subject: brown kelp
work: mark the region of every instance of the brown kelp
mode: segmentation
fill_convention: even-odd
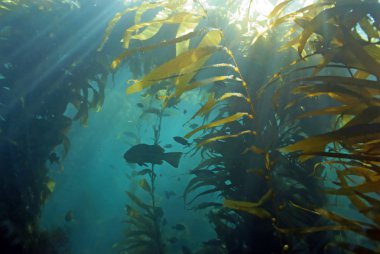
[[[70,143],[67,133],[73,121],[79,120],[82,124],[86,123],[89,109],[99,110],[103,102],[105,81],[108,70],[100,54],[84,54],[80,57],[63,57],[56,47],[65,35],[61,30],[45,25],[56,21],[56,17],[63,17],[72,9],[68,1],[1,1],[0,6],[7,7],[5,12],[1,12],[1,26],[9,31],[3,39],[0,48],[1,55],[0,62],[1,85],[0,92],[0,150],[1,178],[0,183],[2,194],[0,200],[0,248],[2,253],[58,253],[67,240],[63,230],[47,231],[40,228],[39,223],[42,208],[46,200],[55,189],[55,183],[49,176],[49,162],[61,163],[70,148]],[[70,104],[73,108],[71,116],[66,110]],[[14,17],[19,17],[17,24],[13,22]],[[37,11],[40,15],[29,15]],[[42,27],[46,28],[43,32],[39,31]],[[86,62],[92,62],[90,67]]]
[[[287,67],[276,75],[275,80],[281,79],[281,85],[290,89],[298,98],[292,102],[292,106],[297,106],[311,100],[317,101],[326,100],[325,107],[311,108],[299,114],[297,119],[315,119],[321,116],[326,116],[333,121],[332,129],[307,136],[280,149],[283,153],[296,152],[302,162],[317,156],[324,159],[315,166],[321,166],[332,170],[337,179],[325,190],[328,194],[341,197],[340,202],[352,204],[354,213],[362,215],[366,218],[365,222],[347,218],[341,213],[316,207],[311,212],[331,220],[339,228],[351,231],[363,236],[368,241],[356,242],[339,242],[338,245],[353,252],[374,253],[378,251],[378,242],[379,226],[376,214],[378,199],[378,190],[376,177],[379,159],[377,139],[379,135],[378,124],[378,95],[379,63],[380,59],[378,54],[379,28],[379,16],[380,4],[376,1],[317,1],[316,3],[299,10],[285,14],[276,18],[271,25],[275,27],[281,25],[285,22],[290,22],[292,34],[289,42],[284,42],[284,48],[295,47],[300,57],[310,63],[317,64],[295,64]],[[302,203],[292,205],[301,209]]]
[[[190,171],[194,175],[184,192],[185,203],[195,209],[209,209],[209,220],[214,225],[218,238],[213,240],[213,251],[206,243],[204,250],[225,253],[269,253],[292,252],[312,253],[348,251],[370,253],[377,252],[378,230],[378,192],[377,188],[378,148],[378,90],[379,60],[378,53],[379,31],[379,2],[370,0],[364,1],[322,0],[294,11],[293,1],[285,1],[276,6],[269,15],[269,23],[254,21],[248,8],[246,18],[235,23],[230,13],[238,4],[228,2],[230,9],[217,13],[218,8],[208,9],[199,1],[190,4],[186,1],[143,3],[116,14],[110,22],[99,50],[103,48],[115,26],[127,14],[134,13],[134,19],[123,35],[122,46],[126,49],[114,59],[110,68],[117,69],[125,60],[132,68],[136,79],[127,89],[127,94],[136,93],[145,89],[162,102],[163,108],[175,106],[188,92],[200,89],[208,94],[201,107],[191,118],[204,117],[204,124],[195,128],[184,137],[189,138],[197,134],[195,150],[200,150],[204,161]],[[353,220],[339,213],[339,207],[332,204],[331,195],[345,197],[338,201],[352,204],[353,211],[364,216],[367,221]],[[198,198],[213,193],[222,197],[224,202],[213,200],[196,204]],[[347,240],[351,235],[338,236],[347,231],[363,236],[368,241],[361,243]],[[136,68],[134,57],[136,54],[143,64]],[[154,11],[150,17],[141,18],[146,11]],[[268,30],[257,29],[265,25]],[[330,168],[333,173],[325,177]],[[274,58],[267,57],[275,51]],[[297,156],[288,155],[298,151]],[[158,53],[157,48],[165,49]]]
[[[168,245],[177,243],[178,239],[173,236],[167,239],[166,220],[163,210],[157,198],[157,184],[160,184],[157,180],[157,165],[162,165],[159,170],[165,173],[165,170],[171,170],[172,167],[177,168],[181,157],[182,153],[178,152],[171,152],[165,153],[163,148],[159,145],[161,132],[161,126],[165,113],[165,109],[160,109],[152,106],[151,109],[157,109],[156,120],[153,129],[154,141],[152,145],[144,144],[138,144],[133,146],[123,155],[127,163],[135,163],[142,167],[133,172],[130,181],[135,181],[139,187],[137,191],[128,190],[126,193],[130,201],[126,206],[126,218],[124,222],[126,223],[125,239],[118,244],[123,252],[144,253],[167,253],[168,249]],[[155,98],[151,96],[149,104],[154,105]],[[163,165],[163,160],[169,163]],[[141,114],[145,114],[144,110]]]

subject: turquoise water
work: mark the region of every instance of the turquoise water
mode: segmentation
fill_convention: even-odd
[[[73,253],[118,253],[117,244],[123,240],[123,233],[128,225],[122,222],[126,217],[125,205],[130,201],[124,192],[128,190],[138,194],[148,202],[148,198],[138,185],[137,180],[132,177],[132,172],[138,170],[139,166],[126,163],[123,157],[124,152],[137,142],[124,132],[134,132],[139,133],[139,140],[143,143],[151,143],[153,134],[152,125],[157,117],[153,115],[146,115],[140,118],[143,109],[135,107],[140,100],[139,95],[126,96],[123,84],[130,76],[127,71],[120,71],[115,78],[115,87],[109,78],[106,93],[106,101],[102,110],[97,113],[91,111],[88,126],[84,128],[76,123],[70,130],[71,149],[67,157],[61,165],[54,165],[50,175],[56,182],[56,189],[46,203],[42,218],[42,225],[47,228],[62,227],[69,233],[69,247]],[[204,239],[211,238],[214,234],[202,212],[189,211],[189,207],[184,207],[183,194],[184,190],[190,178],[189,170],[194,167],[200,162],[200,158],[188,155],[181,159],[180,166],[176,169],[165,164],[157,168],[157,203],[163,207],[169,228],[179,222],[189,226],[179,238],[175,230],[168,229],[168,237],[177,236],[183,243],[192,246],[199,246]],[[191,129],[187,127],[181,127],[181,123],[185,123],[188,117],[194,113],[189,102],[184,101],[176,109],[170,110],[170,117],[162,124],[161,144],[174,144],[170,151],[184,151],[183,146],[173,141],[173,136],[182,136]],[[73,211],[73,221],[65,221],[65,215],[69,210]],[[176,195],[169,198],[165,197],[165,191],[173,191]],[[187,114],[182,114],[184,109],[188,110]],[[69,109],[65,114],[71,114]]]
[[[0,1],[0,253],[13,254],[177,254],[362,253],[377,253],[379,196],[376,188],[378,164],[378,114],[377,69],[366,64],[368,59],[375,65],[379,63],[379,2],[370,0],[349,3],[338,0],[332,4],[313,5],[302,14],[288,16],[289,24],[277,24],[267,33],[255,38],[269,23],[266,17],[278,1],[190,1],[174,2],[82,0]],[[314,1],[286,1],[284,13],[290,13]],[[370,131],[374,142],[357,130],[356,123]],[[168,162],[182,152],[178,168]],[[130,39],[129,52],[121,45]],[[345,126],[354,116],[354,128]],[[328,109],[328,114],[320,116],[317,111]],[[125,52],[119,66],[115,59]],[[311,18],[321,11],[326,17]],[[169,24],[160,25],[170,15]],[[321,66],[326,58],[331,65]],[[163,65],[162,71],[150,72]],[[279,6],[277,16],[283,15]],[[301,149],[291,148],[296,143]],[[127,28],[135,31],[129,35]]]

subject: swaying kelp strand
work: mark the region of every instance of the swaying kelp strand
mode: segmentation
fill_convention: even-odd
[[[276,27],[286,21],[294,21],[295,25],[302,30],[299,36],[294,37],[287,46],[296,46],[300,56],[308,55],[314,58],[319,57],[319,64],[311,66],[314,70],[309,77],[304,77],[294,80],[286,78],[294,69],[301,72],[307,69],[302,67],[289,66],[291,71],[282,75],[277,74],[276,81],[281,76],[283,85],[292,89],[294,94],[305,96],[303,100],[295,100],[290,107],[298,105],[306,99],[317,98],[326,95],[333,101],[329,107],[312,111],[307,111],[301,114],[299,119],[313,118],[322,115],[335,116],[335,122],[334,129],[315,136],[308,137],[280,149],[283,152],[302,151],[297,154],[302,161],[317,156],[321,156],[328,162],[333,162],[337,167],[333,168],[339,180],[334,182],[338,189],[325,190],[332,195],[339,195],[347,197],[355,208],[356,212],[365,216],[372,224],[357,222],[322,208],[315,209],[319,215],[334,222],[336,226],[327,226],[326,230],[336,229],[349,230],[368,238],[375,244],[379,240],[375,236],[378,231],[378,219],[372,216],[379,198],[367,195],[371,192],[377,193],[376,180],[370,176],[379,161],[378,134],[378,97],[379,59],[376,46],[369,41],[378,40],[378,17],[377,12],[380,7],[376,1],[319,1],[317,3],[278,18],[272,23],[272,27]],[[375,252],[364,246],[343,243],[338,245],[344,248],[348,248],[370,253]],[[325,75],[326,71],[335,69],[335,64],[342,64],[341,69],[347,68],[347,75],[341,72],[337,75]],[[352,176],[360,177],[358,181],[351,181]],[[323,225],[310,231],[325,229]],[[304,18],[296,18],[300,13],[304,14]],[[355,29],[359,26],[363,28],[361,32]],[[303,232],[311,232],[306,229],[299,229]],[[297,228],[290,230],[296,232]]]
[[[122,60],[126,60],[136,53],[165,47],[171,57],[157,64],[147,64],[144,75],[127,88],[127,94],[139,92],[145,89],[153,91],[153,96],[159,90],[165,90],[158,97],[163,103],[164,108],[173,107],[190,91],[208,86],[208,98],[191,119],[200,116],[206,121],[187,134],[186,139],[198,133],[199,138],[195,139],[196,149],[202,149],[202,154],[211,157],[199,164],[184,193],[185,202],[192,205],[197,198],[213,193],[224,198],[224,208],[217,202],[205,202],[194,207],[213,208],[209,216],[222,243],[219,247],[230,253],[256,252],[265,250],[265,253],[287,251],[317,253],[330,246],[329,240],[335,231],[352,231],[376,241],[377,218],[372,216],[371,207],[365,207],[362,203],[376,204],[375,199],[368,196],[366,192],[373,192],[377,181],[370,177],[377,163],[378,147],[378,97],[377,80],[379,73],[378,48],[371,43],[378,38],[377,1],[334,1],[317,2],[286,14],[288,6],[296,1],[286,1],[278,5],[271,13],[269,26],[272,38],[281,33],[275,29],[284,26],[291,26],[288,33],[289,41],[278,45],[259,45],[264,39],[265,32],[252,39],[253,45],[244,45],[253,53],[248,56],[256,59],[252,73],[241,71],[239,52],[225,47],[221,30],[207,27],[207,20],[200,25],[200,16],[184,9],[184,1],[174,6],[167,2],[150,3],[127,9],[125,13],[135,12],[135,23],[125,30],[123,45],[127,49],[114,60],[112,68],[119,68]],[[370,225],[357,222],[325,209],[325,193],[347,196],[361,214],[376,222]],[[260,71],[259,62],[263,60],[253,54],[259,52],[261,47],[270,53],[275,46],[298,57],[285,64],[276,66],[269,82]],[[327,165],[320,156],[333,158],[337,163],[336,172],[338,181],[331,182],[339,189],[323,191],[320,174],[312,171],[314,164]],[[335,130],[317,126],[309,119],[323,114],[336,116]],[[100,49],[104,46],[115,24],[119,22],[123,14],[119,13],[110,23]],[[158,12],[151,20],[141,21],[142,12],[158,8]],[[179,26],[163,39],[159,33],[174,23]],[[364,182],[350,184],[345,181],[352,175],[364,177]],[[302,159],[309,159],[302,164],[295,158],[286,154],[297,150]],[[317,108],[319,100],[323,96],[327,97],[324,109]],[[147,181],[143,181],[141,187],[146,191],[154,189],[152,181],[148,188]],[[195,197],[187,201],[189,194],[205,187]],[[215,68],[215,73],[207,73],[207,61]],[[232,74],[219,74],[226,66],[230,66]],[[356,26],[361,26],[368,38],[359,33]],[[133,48],[132,40],[140,41],[140,47]],[[349,164],[353,162],[361,164],[360,170]],[[268,85],[277,82],[281,85],[277,88]],[[276,243],[271,246],[262,246],[269,241]],[[210,10],[206,10],[207,18],[212,16]],[[149,42],[158,38],[158,44]],[[350,174],[341,174],[351,168]],[[156,138],[160,130],[155,129]],[[221,61],[222,51],[226,54]],[[154,178],[153,169],[149,176]],[[270,239],[261,243],[262,238]],[[242,86],[229,86],[238,83]],[[253,238],[258,241],[249,242]]]

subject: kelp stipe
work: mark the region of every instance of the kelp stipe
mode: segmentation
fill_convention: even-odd
[[[362,242],[343,239],[334,244],[347,250],[359,253],[378,253],[379,229],[377,210],[379,201],[377,196],[371,196],[371,192],[378,194],[377,179],[376,175],[379,160],[378,143],[379,132],[378,122],[379,66],[378,48],[379,32],[378,12],[380,7],[378,1],[319,1],[314,4],[295,12],[284,15],[273,22],[273,28],[286,21],[294,22],[293,32],[301,30],[299,34],[294,34],[293,38],[284,47],[296,46],[299,56],[305,59],[316,59],[318,64],[304,67],[296,64],[277,74],[283,81],[283,86],[292,88],[294,94],[298,95],[298,99],[292,102],[291,106],[300,105],[311,98],[328,97],[330,106],[323,108],[311,109],[299,114],[298,119],[315,118],[325,115],[335,120],[334,126],[328,131],[317,135],[307,137],[280,149],[284,153],[299,151],[298,155],[301,161],[305,161],[316,156],[324,159],[315,166],[333,169],[338,180],[334,182],[335,186],[325,187],[324,191],[331,195],[344,197],[353,207],[352,211],[360,214],[367,218],[367,223],[347,218],[339,210],[333,213],[334,205],[324,209],[315,207],[310,213],[315,213],[332,221],[336,225],[330,226],[323,226],[317,230],[335,230],[350,231],[363,236]],[[304,76],[295,79],[291,77],[295,73]],[[301,209],[302,204],[292,205]],[[307,72],[312,69],[312,73]]]
[[[1,180],[2,196],[0,200],[0,253],[56,253],[67,250],[68,237],[66,232],[60,228],[49,230],[43,229],[40,224],[42,209],[47,199],[57,187],[51,176],[51,167],[62,167],[61,163],[70,149],[70,141],[67,134],[73,122],[77,120],[85,124],[88,116],[88,110],[92,108],[99,110],[103,101],[105,82],[108,70],[95,55],[90,55],[85,58],[68,57],[58,68],[50,62],[52,58],[59,58],[58,54],[47,57],[41,51],[54,52],[53,48],[58,45],[63,36],[58,29],[50,36],[41,36],[38,24],[46,24],[55,18],[65,16],[73,8],[80,11],[77,1],[0,1],[0,16],[3,27],[8,27],[10,32],[3,37],[0,47],[1,54],[0,67],[1,78],[0,105],[0,148]],[[66,107],[71,104],[75,109],[72,115],[67,114]],[[12,14],[21,17],[16,23],[12,22]],[[93,67],[88,69],[87,62],[94,62]],[[36,44],[26,43],[31,41],[31,37]],[[45,46],[36,48],[35,44]]]
[[[163,210],[156,201],[156,180],[157,176],[155,170],[155,164],[152,163],[144,167],[148,167],[138,171],[129,179],[132,181],[137,181],[138,186],[147,194],[151,197],[149,202],[145,202],[131,190],[126,192],[133,204],[127,204],[126,207],[127,217],[125,221],[126,225],[125,239],[120,244],[120,248],[128,252],[133,251],[133,253],[154,253],[158,254],[165,253],[166,245],[162,235],[163,231],[162,227],[164,226],[166,220],[164,216]],[[157,111],[157,125],[153,126],[154,144],[158,145],[160,138],[162,117],[163,117],[164,110],[162,109]]]
[[[163,107],[175,106],[185,92],[214,83],[210,89],[208,99],[192,118],[202,116],[205,120],[204,124],[189,132],[186,137],[190,137],[201,131],[208,131],[195,141],[205,160],[190,172],[196,176],[189,182],[184,195],[186,203],[196,209],[210,209],[209,218],[214,225],[218,238],[214,249],[221,253],[278,252],[296,252],[319,253],[323,251],[334,251],[339,247],[370,251],[368,247],[329,240],[340,236],[333,231],[351,230],[376,241],[377,226],[351,221],[327,209],[328,205],[325,196],[326,188],[318,170],[322,166],[342,166],[347,169],[342,173],[337,173],[340,189],[326,192],[346,196],[361,213],[376,221],[372,209],[376,208],[376,199],[364,194],[376,186],[377,153],[377,82],[367,79],[378,76],[377,49],[377,13],[378,3],[374,1],[321,1],[291,13],[281,15],[293,1],[285,1],[274,8],[268,18],[273,19],[269,25],[271,36],[282,33],[275,29],[289,21],[297,24],[286,33],[293,38],[279,48],[290,53],[295,46],[300,58],[276,67],[278,71],[269,81],[259,72],[260,68],[251,70],[259,75],[241,73],[234,56],[242,52],[233,53],[225,47],[221,31],[206,24],[212,11],[206,10],[206,21],[202,23],[183,8],[185,1],[172,6],[166,1],[131,8],[127,12],[136,11],[135,25],[128,28],[123,39],[123,45],[128,49],[113,61],[112,68],[119,67],[122,60],[134,53],[176,44],[176,53],[162,58],[163,62],[147,63],[144,76],[127,89],[127,93],[134,93],[144,89],[163,88],[166,92],[156,97],[163,100]],[[312,126],[306,117],[322,114],[340,115],[335,130],[310,138],[322,129],[318,126]],[[304,102],[309,98],[326,94],[344,105],[313,111],[315,104]],[[173,32],[174,38],[169,35],[163,39],[159,32],[167,24],[177,23],[181,27],[185,27],[185,16],[194,18],[193,26],[185,33]],[[256,47],[272,52],[279,45],[261,45],[264,32],[245,45],[252,52],[259,53]],[[224,203],[212,201],[195,204],[197,198],[214,192],[224,198]],[[152,20],[142,23],[140,14],[151,8],[164,8]],[[159,42],[130,49],[130,45],[133,39],[143,42],[157,37]],[[324,71],[329,68],[342,69],[347,67],[349,75],[341,77]],[[349,175],[363,176],[366,182],[355,186],[349,183]],[[106,41],[114,25],[120,20],[121,14],[117,14],[106,31]],[[300,154],[305,164],[286,154],[298,150],[305,150]],[[195,81],[199,74],[210,69],[215,69],[211,76]],[[303,60],[310,59],[318,55],[323,55],[311,66],[305,66]],[[215,56],[220,56],[220,49],[226,49],[228,58],[218,62]],[[210,187],[189,199],[191,193],[206,185]],[[366,43],[356,41],[363,39],[358,27],[368,34]],[[314,156],[334,157],[338,159],[326,162]],[[275,90],[269,85],[281,80],[281,86]],[[198,42],[197,47],[188,47],[190,39]],[[232,84],[241,83],[242,88],[228,87]],[[226,69],[232,75],[218,74]],[[359,134],[364,128],[370,136]],[[289,87],[294,87],[294,95],[289,93]],[[330,225],[328,220],[334,221],[339,225]],[[304,30],[298,34],[297,25]],[[219,108],[217,116],[211,114]],[[205,251],[210,251],[209,246],[205,246]],[[173,83],[163,85],[167,80]],[[178,50],[178,42],[183,50]],[[330,150],[325,151],[327,143]],[[206,66],[207,61],[214,63]],[[224,89],[215,89],[219,85]]]

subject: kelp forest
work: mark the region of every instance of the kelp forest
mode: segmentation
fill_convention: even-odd
[[[171,254],[330,253],[380,253],[380,2],[376,0],[162,0],[157,1],[87,0],[0,0],[0,253],[21,254]]]

